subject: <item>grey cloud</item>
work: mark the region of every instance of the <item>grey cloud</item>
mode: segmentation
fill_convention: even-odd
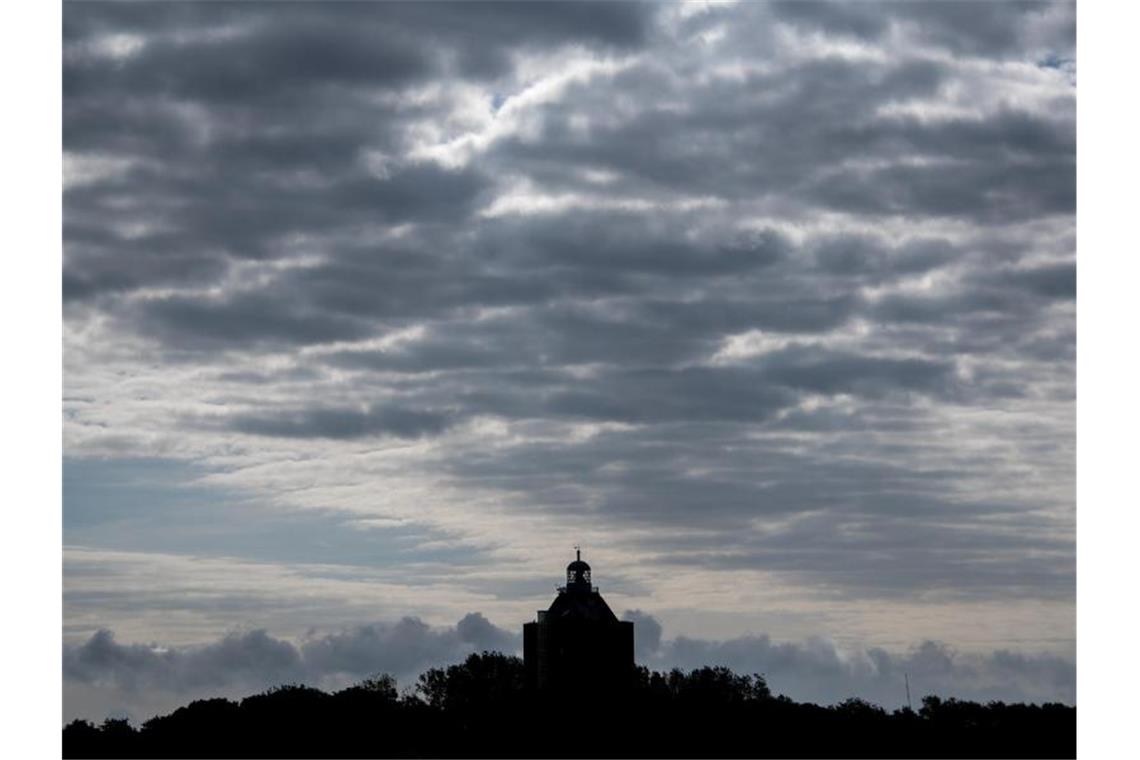
[[[645,368],[622,371],[604,371],[586,378],[578,378],[566,373],[505,373],[454,375],[419,393],[420,402],[456,405],[459,416],[491,415],[509,419],[558,418],[635,423],[651,425],[684,421],[738,422],[764,420],[795,401],[792,391],[765,382],[764,375],[752,369],[694,367],[671,370]],[[478,381],[486,388],[470,391],[467,386]],[[534,387],[535,380],[545,380],[541,387]]]
[[[565,165],[611,170],[622,178],[617,191],[706,196],[728,199],[778,198],[802,208],[825,207],[849,213],[963,217],[991,222],[1071,212],[1073,205],[1075,123],[1070,102],[1054,118],[1011,109],[981,120],[961,118],[930,123],[914,118],[884,117],[878,108],[913,98],[935,98],[950,73],[944,64],[914,60],[854,66],[842,60],[822,59],[744,76],[744,81],[714,79],[695,91],[680,77],[651,64],[615,74],[604,89],[593,82],[576,86],[572,97],[540,107],[542,138],[518,137],[497,143],[492,154],[495,159],[550,181],[576,186]],[[604,117],[612,92],[646,103],[643,110],[624,120]],[[568,128],[574,117],[591,119],[585,131]],[[900,164],[899,159],[924,158],[926,164]],[[877,159],[886,165],[873,168],[858,165]],[[679,102],[685,106],[658,107],[653,104]],[[743,96],[742,92],[765,93],[763,98]]]
[[[763,384],[762,378],[748,371],[732,369],[689,368],[670,372],[648,370],[609,374],[593,387],[584,384],[579,388],[559,392],[550,399],[548,406],[554,413],[590,419],[635,422],[671,421],[693,419],[720,420],[765,419],[791,400],[787,394]]]
[[[814,190],[824,205],[851,213],[878,214],[903,214],[919,211],[930,215],[976,219],[991,222],[1073,212],[1075,208],[1075,162],[1067,161],[1057,164],[1023,168],[1014,175],[991,166],[947,167],[934,168],[896,167],[872,171],[864,174],[822,179]]]
[[[325,359],[331,366],[360,370],[366,369],[413,373],[485,367],[505,367],[520,363],[527,355],[504,346],[485,342],[475,343],[457,340],[449,336],[417,341],[416,346],[406,346],[384,351],[345,351],[331,354]]]
[[[685,668],[714,663],[728,666],[739,672],[763,673],[773,691],[800,701],[834,703],[853,695],[892,708],[905,704],[904,672],[908,678],[916,698],[928,694],[986,701],[990,700],[1075,703],[1075,662],[1053,655],[1013,656],[1001,650],[987,654],[959,654],[942,643],[926,640],[905,654],[891,654],[880,648],[866,648],[849,657],[832,642],[818,638],[802,643],[774,643],[766,634],[715,642],[679,637],[667,643],[651,663],[669,664]]]
[[[233,684],[289,682],[303,675],[302,659],[296,647],[288,642],[271,637],[264,631],[254,631],[244,634],[230,634],[218,641],[193,650],[184,651],[137,644],[119,644],[110,630],[99,630],[81,645],[64,649],[64,677],[68,680],[88,683],[106,681],[126,691],[153,689],[182,691],[210,688]]]
[[[621,620],[634,622],[634,636],[635,660],[640,663],[645,663],[657,656],[662,644],[662,626],[653,616],[640,610],[627,610],[622,615]]]
[[[489,40],[534,46],[571,43],[590,44],[619,49],[636,48],[646,42],[651,32],[657,10],[652,3],[638,1],[617,3],[594,0],[583,2],[561,0],[537,7],[527,3],[491,2],[475,6],[461,2],[448,5],[448,17],[440,24],[437,12],[412,7],[408,9],[421,23],[430,23],[433,28],[441,27],[450,33],[466,37],[473,48]],[[474,53],[467,52],[460,62],[467,64],[477,61]],[[477,66],[478,70],[495,68],[485,66]]]
[[[825,31],[830,34],[867,39],[877,39],[889,29],[891,18],[871,3],[813,2],[804,2],[800,0],[772,3],[772,9],[777,18],[788,22],[796,28]]]
[[[156,713],[151,699],[162,693],[175,695],[173,704],[220,694],[241,697],[281,683],[304,683],[333,690],[380,672],[394,674],[405,687],[425,669],[462,660],[468,653],[499,644],[506,653],[517,653],[522,637],[488,623],[479,613],[470,613],[455,627],[431,627],[412,617],[391,624],[379,623],[306,638],[298,645],[260,631],[229,635],[207,645],[178,647],[119,643],[108,629],[99,631],[82,643],[64,646],[64,686],[70,693],[84,688],[88,710],[109,711],[131,703],[141,719]],[[723,665],[742,673],[763,673],[774,692],[804,701],[834,703],[855,695],[893,708],[904,703],[903,674],[907,674],[916,697],[927,694],[982,700],[1075,702],[1075,663],[1057,655],[1034,655],[1002,649],[988,653],[960,653],[940,642],[922,641],[905,653],[892,653],[877,647],[843,650],[831,641],[815,638],[800,642],[774,642],[766,633],[716,641],[681,636],[663,640],[661,626],[651,614],[632,609],[622,617],[635,623],[638,663],[657,670]],[[70,717],[102,718],[89,713]]]
[[[774,2],[772,8],[776,16],[805,31],[819,31],[838,36],[870,41],[879,41],[895,23],[905,23],[925,44],[943,47],[956,53],[998,57],[1017,54],[1022,49],[1026,28],[1034,17],[1052,11],[1063,11],[1068,18],[1054,30],[1054,36],[1046,42],[1059,50],[1071,49],[1075,30],[1074,3],[1009,2],[981,5],[965,0],[942,0],[918,4],[906,2],[868,2],[864,3],[818,2]]]
[[[818,432],[842,433],[852,431],[909,432],[917,432],[921,430],[921,424],[900,409],[888,410],[884,414],[883,410],[859,409],[855,410],[832,407],[820,407],[815,409],[807,410],[800,408],[788,410],[770,424],[773,429],[799,433]]]
[[[652,360],[683,358],[686,344],[668,340],[647,330],[638,337],[659,339],[661,346],[621,340],[629,325],[617,325],[604,331],[617,339],[606,352],[583,341],[584,354],[566,353],[557,336],[544,341],[544,349],[563,362],[617,361],[624,350],[626,362],[649,361],[649,367],[620,370],[607,369],[582,377],[563,375],[557,383],[548,382],[539,394],[526,387],[506,391],[507,376],[494,372],[501,392],[461,390],[480,374],[462,376],[458,387],[449,391],[446,379],[435,383],[432,391],[421,391],[423,398],[461,406],[468,415],[488,414],[518,418],[551,416],[647,424],[657,424],[684,421],[727,422],[762,421],[795,404],[803,392],[830,394],[846,393],[873,399],[900,391],[947,397],[956,392],[952,363],[945,361],[875,357],[795,345],[767,354],[748,366],[656,368]],[[341,365],[401,369],[479,368],[520,359],[499,347],[447,350],[448,343],[431,343],[425,355],[406,350],[389,353],[341,354],[333,360]]]
[[[1060,264],[1019,268],[1008,268],[988,273],[979,272],[975,274],[975,280],[971,284],[978,288],[1007,285],[1030,292],[1041,297],[1059,300],[1071,300],[1076,298],[1076,267],[1074,263],[1067,262]]]
[[[867,236],[846,235],[821,238],[812,251],[817,265],[822,271],[830,274],[850,277],[863,276],[873,277],[878,282],[901,276],[910,276],[935,270],[955,261],[962,255],[949,240],[934,238],[919,238],[894,246],[884,244],[883,239]]]
[[[301,345],[366,337],[372,332],[368,325],[351,318],[311,309],[260,294],[234,296],[223,300],[175,296],[145,301],[128,311],[128,318],[133,318],[141,332],[167,344],[172,352],[196,349],[238,348],[259,345]]]
[[[765,355],[758,362],[762,377],[771,382],[821,393],[856,393],[873,397],[892,390],[913,390],[945,394],[951,381],[953,367],[951,363],[938,360],[908,359],[868,356],[836,351],[826,351],[803,346],[791,346]]]
[[[159,37],[163,43],[150,45],[123,64],[92,73],[89,59],[74,55],[65,74],[65,91],[104,80],[120,84],[128,91],[148,90],[214,100],[253,96],[315,84],[407,85],[431,74],[440,75],[454,67],[469,76],[496,77],[510,66],[510,53],[518,46],[553,46],[579,44],[618,48],[635,47],[645,41],[656,9],[649,3],[551,2],[539,10],[524,3],[446,3],[428,10],[410,2],[371,5],[298,2],[267,13],[262,8],[243,6],[215,8],[203,3],[126,7],[69,8],[64,21],[64,42],[73,49],[99,34],[124,32]],[[192,40],[178,39],[178,31]]]
[[[494,626],[479,613],[470,613],[454,627],[432,627],[410,616],[393,623],[375,623],[323,634],[313,633],[298,643],[274,637],[263,630],[228,634],[217,641],[197,646],[165,647],[156,645],[119,643],[111,630],[99,630],[82,643],[65,645],[63,653],[64,681],[128,694],[160,691],[191,695],[211,695],[236,689],[251,692],[284,683],[305,683],[334,689],[379,672],[391,673],[406,683],[428,667],[459,661],[472,651],[491,650],[515,653],[521,645],[521,635]]]
[[[65,94],[112,88],[125,97],[156,93],[168,97],[218,103],[296,95],[297,89],[325,84],[383,86],[399,86],[428,75],[434,67],[426,49],[377,25],[344,24],[335,6],[323,14],[295,20],[288,11],[274,23],[250,25],[239,20],[224,34],[192,42],[167,42],[148,45],[125,61],[74,61],[65,67],[63,85]],[[157,27],[171,33],[171,18]]]
[[[484,414],[520,419],[548,417],[649,424],[689,421],[714,421],[733,422],[766,420],[795,401],[794,392],[778,386],[804,382],[794,368],[784,371],[784,378],[747,368],[693,368],[671,371],[648,369],[605,373],[587,380],[564,376],[560,385],[549,384],[538,394],[508,387],[505,376],[497,375],[498,391],[467,392],[439,387],[398,404],[387,403],[358,408],[336,408],[262,409],[256,412],[231,414],[222,420],[203,421],[224,424],[227,429],[250,434],[289,437],[354,438],[371,435],[389,434],[407,438],[440,434],[464,418]],[[835,383],[827,390],[869,389],[877,393],[876,383],[890,385],[897,381],[874,376],[873,366],[861,376]],[[904,374],[895,387],[905,387],[908,381]],[[851,368],[847,365],[837,364],[836,372]],[[428,408],[417,408],[416,404],[428,404]]]
[[[433,221],[467,216],[487,182],[475,171],[450,171],[431,166],[408,166],[380,179],[355,166],[336,167],[318,188],[287,177],[278,180],[215,156],[208,164],[192,169],[203,176],[175,183],[165,178],[135,183],[141,209],[155,206],[152,221],[159,221],[159,230],[125,237],[109,226],[97,192],[80,188],[68,202],[67,221],[69,266],[67,277],[75,284],[65,293],[72,297],[165,284],[217,281],[227,272],[229,260],[285,258],[290,235],[338,232],[345,225],[382,222]],[[351,282],[353,255],[335,252],[327,270]],[[326,269],[296,274],[283,280],[281,287],[320,276]],[[161,300],[155,308],[160,319],[164,308]],[[265,297],[265,291],[253,294],[252,300]],[[327,161],[326,156],[299,160]],[[178,212],[167,211],[175,204]]]
[[[961,281],[937,290],[920,293],[890,293],[876,300],[869,308],[870,316],[885,323],[940,325],[944,327],[971,327],[974,340],[999,339],[1003,345],[1010,343],[1011,336],[1004,334],[1006,328],[1025,336],[1043,320],[1042,310],[1051,304],[1071,301],[1075,296],[1075,267],[1070,263],[1056,265],[1015,269],[975,270]]]
[[[936,508],[951,514],[954,506],[930,497],[911,497],[895,508],[903,514],[891,515],[889,499],[875,513],[873,506],[863,513],[834,515],[826,520],[807,519],[790,530],[776,531],[778,537],[726,539],[713,546],[692,546],[687,550],[671,550],[656,559],[661,563],[723,569],[764,568],[806,582],[825,595],[889,598],[905,597],[919,588],[941,599],[991,599],[1029,594],[1041,599],[1071,600],[1075,591],[1075,568],[1069,541],[1036,535],[1022,536],[1009,527],[1000,532],[984,530],[962,518],[963,528],[936,527],[920,511]],[[996,504],[993,512],[1009,511]],[[913,512],[909,516],[902,511],[909,507]]]
[[[461,641],[471,644],[479,651],[487,651],[516,652],[520,647],[519,634],[509,632],[497,627],[477,611],[466,615],[456,624],[456,632]]]
[[[377,435],[390,435],[401,438],[417,438],[441,433],[456,422],[455,414],[447,411],[425,410],[388,405],[374,407],[364,410],[341,408],[294,410],[279,410],[275,413],[263,413],[259,415],[235,415],[224,422],[228,428],[237,432],[265,436],[346,439]]]
[[[526,314],[480,320],[476,322],[443,320],[433,323],[427,335],[384,350],[334,352],[325,359],[332,366],[362,370],[415,373],[462,370],[479,370],[597,364],[647,369],[673,367],[706,359],[718,351],[723,335],[755,329],[795,333],[817,333],[839,326],[856,313],[861,302],[852,296],[816,297],[783,294],[752,300],[703,299],[684,303],[649,297],[604,309],[555,304],[530,307]]]
[[[824,638],[812,638],[799,642],[774,642],[766,633],[716,641],[682,636],[662,640],[660,623],[651,615],[636,609],[624,612],[623,619],[635,622],[635,632],[638,663],[659,671],[674,667],[686,669],[720,664],[741,673],[761,673],[775,693],[787,695],[793,699],[828,704],[855,696],[892,708],[905,704],[904,672],[910,680],[916,702],[922,695],[933,694],[985,701],[992,700],[1075,703],[1075,662],[1057,655],[1031,655],[1002,650],[985,653],[961,653],[941,642],[925,640],[903,653],[891,653],[879,647],[843,648]]]
[[[165,285],[207,284],[221,278],[228,269],[228,263],[224,258],[205,255],[171,253],[158,257],[142,255],[134,259],[137,265],[132,269],[125,269],[123,265],[132,251],[139,247],[131,242],[116,245],[115,253],[108,255],[93,255],[82,264],[70,268],[62,277],[62,292],[64,301],[68,304],[106,295]]]
[[[1054,34],[1043,42],[1053,50],[1071,50],[1075,33],[1075,3],[1067,2],[1054,3],[1029,1],[992,4],[979,7],[965,0],[951,0],[929,4],[929,8],[917,8],[907,2],[884,6],[910,16],[911,22],[922,38],[933,44],[943,46],[953,51],[976,55],[1001,57],[1015,55],[1023,48],[1027,28],[1036,17],[1051,11],[1061,11],[1066,18],[1052,30]]]
[[[387,672],[406,680],[433,666],[462,659],[468,652],[486,649],[493,642],[507,648],[503,650],[513,654],[519,643],[519,637],[492,625],[484,619],[479,624],[479,612],[464,617],[455,628],[434,628],[415,618],[404,618],[397,623],[368,625],[309,639],[302,643],[300,650],[305,663],[315,679],[337,676],[355,678],[379,672]]]
[[[793,247],[787,237],[773,230],[763,230],[750,235],[723,236],[720,240],[687,240],[684,233],[693,231],[691,219],[650,219],[639,213],[592,212],[500,225],[487,225],[486,238],[481,244],[493,261],[507,260],[513,265],[529,265],[556,270],[575,269],[607,272],[612,275],[635,274],[670,276],[710,276],[739,274],[765,268],[786,258]]]
[[[693,331],[719,336],[756,330],[795,334],[812,334],[823,333],[841,326],[858,313],[863,301],[859,294],[846,292],[827,294],[818,282],[814,291],[809,291],[801,283],[790,279],[777,279],[769,287],[755,286],[752,298],[728,296],[671,302],[660,299],[646,299],[639,307],[648,317],[658,320],[675,334]]]

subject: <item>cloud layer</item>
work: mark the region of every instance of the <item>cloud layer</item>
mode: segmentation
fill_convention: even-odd
[[[67,524],[70,635],[88,637],[115,615],[135,632],[181,640],[177,625],[220,634],[231,614],[185,601],[176,624],[154,610],[195,596],[123,596],[105,580],[124,556],[169,557],[206,588],[216,563],[269,562],[291,567],[290,600],[317,577],[379,578],[402,601],[427,587],[436,624],[473,606],[520,619],[539,604],[571,545],[581,541],[623,604],[657,610],[675,631],[724,639],[775,620],[821,620],[828,633],[877,628],[885,641],[920,640],[929,621],[971,604],[1002,637],[1072,642],[1075,298],[1075,19],[1072,4],[808,3],[400,4],[67,4],[64,21],[65,446],[69,461],[126,463],[105,497],[96,465],[79,464]],[[250,617],[286,614],[267,584],[227,599]],[[193,468],[194,475],[138,494],[147,460]],[[206,528],[180,507],[187,489],[216,496],[189,499],[211,519]],[[345,600],[334,619],[373,619]],[[1006,625],[1015,606],[1038,610]]]
[[[396,675],[402,689],[413,688],[416,676],[428,668],[460,661],[470,652],[493,651],[521,654],[521,635],[497,627],[479,613],[468,613],[453,627],[432,627],[408,616],[392,624],[376,623],[324,634],[312,633],[297,643],[258,630],[230,634],[206,645],[175,647],[120,643],[109,629],[100,630],[81,643],[64,647],[65,689],[75,696],[65,718],[84,717],[98,721],[107,715],[128,714],[139,721],[197,698],[226,694],[239,697],[285,683],[303,683],[334,690],[382,672]],[[1075,701],[1075,666],[1070,660],[1050,655],[1026,655],[1003,650],[983,655],[961,655],[945,644],[927,640],[898,655],[879,648],[846,650],[825,639],[778,643],[763,635],[715,641],[682,637],[662,641],[662,627],[650,614],[628,610],[623,617],[635,622],[638,663],[655,670],[725,665],[741,673],[763,673],[775,691],[801,701],[833,703],[855,695],[893,708],[905,703],[904,672],[914,685],[917,698],[928,693],[971,699],[1019,701]]]

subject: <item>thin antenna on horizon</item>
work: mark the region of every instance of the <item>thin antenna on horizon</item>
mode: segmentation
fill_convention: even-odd
[[[904,680],[906,687],[906,694],[908,709],[913,711],[911,700],[911,696],[909,686],[909,678],[908,673],[904,672]]]

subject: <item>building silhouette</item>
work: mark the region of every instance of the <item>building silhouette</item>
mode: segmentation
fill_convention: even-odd
[[[578,549],[576,559],[566,567],[566,586],[558,588],[558,594],[548,610],[538,612],[536,621],[524,624],[524,662],[528,685],[536,690],[564,693],[620,689],[629,687],[634,671],[633,622],[619,621],[592,582],[590,566],[582,560]]]

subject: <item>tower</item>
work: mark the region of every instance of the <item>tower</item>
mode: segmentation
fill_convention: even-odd
[[[592,582],[590,566],[581,559],[581,551],[577,550],[576,559],[566,567],[566,586],[558,588],[558,593],[548,610],[538,612],[536,621],[524,624],[524,663],[529,686],[538,690],[565,693],[575,693],[626,688],[631,682],[634,665],[633,622],[618,620]]]

